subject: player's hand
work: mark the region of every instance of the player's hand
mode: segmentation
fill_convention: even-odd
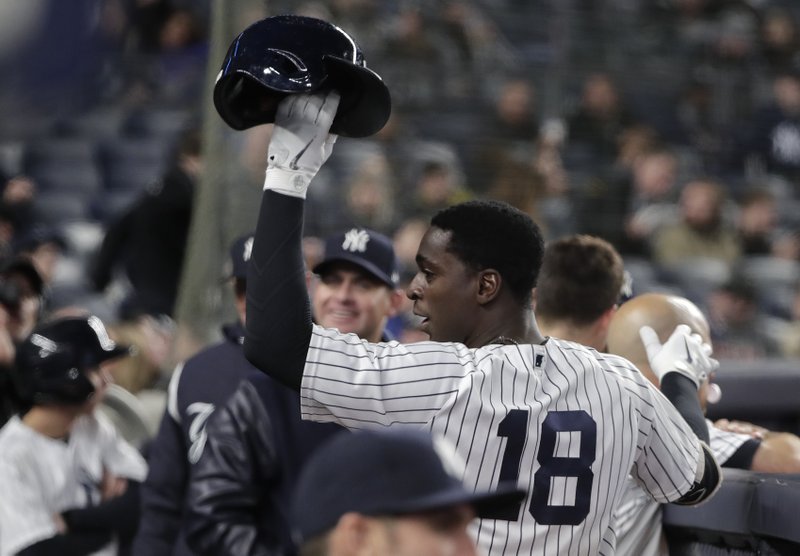
[[[662,345],[655,331],[649,326],[640,327],[639,334],[645,348],[651,368],[661,381],[666,374],[673,372],[677,372],[691,379],[698,388],[719,365],[717,361],[711,357],[712,349],[710,345],[704,342],[699,334],[693,334],[689,326],[685,325],[679,325],[666,342]]]
[[[101,485],[101,500],[106,501],[115,498],[124,494],[128,487],[127,479],[115,475],[104,469]]]
[[[271,189],[287,195],[305,198],[308,186],[321,167],[331,154],[337,136],[330,133],[330,128],[337,111],[340,97],[336,90],[311,94],[296,94],[285,97],[279,104],[268,151],[268,162],[264,190]]]
[[[770,431],[763,427],[751,423],[725,419],[719,419],[714,423],[715,427],[725,431],[748,435],[754,438],[761,439]]]

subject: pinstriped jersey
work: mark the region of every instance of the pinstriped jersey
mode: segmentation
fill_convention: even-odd
[[[472,350],[459,343],[420,342],[412,344],[386,343],[375,344],[314,325],[301,388],[303,418],[336,422],[353,429],[386,426],[421,426],[450,441],[464,465],[463,482],[475,490],[487,490],[509,480],[528,492],[518,515],[497,515],[474,522],[473,533],[484,554],[614,554],[616,541],[609,522],[630,472],[657,501],[674,501],[691,489],[701,453],[698,440],[668,400],[628,361],[580,345],[550,338],[544,345],[492,345]]]
[[[620,545],[620,553],[647,556],[665,556],[669,553],[662,539],[662,514],[660,504],[645,494],[635,481],[630,479],[620,504],[614,512],[612,524]],[[750,435],[726,431],[714,426],[711,421],[706,420],[709,432],[709,446],[714,457],[720,466],[724,465],[743,444],[752,438]]]
[[[137,481],[143,481],[147,473],[147,465],[137,450],[119,437],[111,422],[102,413],[96,412],[92,415],[85,415],[76,420],[67,441],[51,438],[37,432],[22,422],[19,417],[13,417],[0,431],[0,556],[11,556],[29,546],[58,534],[53,516],[66,510],[86,507],[101,503],[101,486],[105,469],[115,475]],[[115,543],[110,543],[93,554],[112,555],[117,553]]]

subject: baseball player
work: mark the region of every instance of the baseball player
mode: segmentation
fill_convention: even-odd
[[[488,554],[614,554],[616,541],[609,522],[630,471],[656,500],[692,504],[709,497],[719,483],[719,470],[707,447],[695,435],[670,402],[625,359],[600,354],[577,344],[542,337],[529,310],[543,251],[541,232],[527,215],[499,202],[472,202],[454,206],[435,215],[417,253],[418,271],[407,292],[432,341],[412,344],[375,343],[312,324],[304,281],[301,246],[304,200],[309,183],[331,153],[336,137],[328,133],[339,102],[336,91],[286,97],[279,106],[268,153],[268,166],[249,275],[248,314],[245,354],[257,367],[301,392],[303,418],[337,422],[352,429],[388,426],[422,427],[452,442],[465,465],[463,480],[475,491],[511,482],[527,492],[521,512],[483,516],[472,529],[481,550]],[[666,385],[700,412],[695,389],[700,378],[715,367],[699,340],[682,332],[652,351],[666,354],[657,366]]]
[[[168,389],[168,402],[157,434],[147,451],[150,470],[142,489],[142,520],[134,542],[134,554],[151,556],[194,554],[185,543],[184,519],[186,491],[192,464],[197,462],[205,447],[207,436],[205,429],[207,420],[217,407],[225,402],[236,389],[241,381],[255,370],[243,356],[242,345],[244,332],[246,276],[253,240],[252,235],[246,235],[235,240],[230,248],[230,279],[234,292],[234,300],[239,321],[222,326],[223,340],[201,351],[178,366],[173,373]]]
[[[634,341],[641,327],[650,327],[658,337],[664,338],[677,326],[686,326],[710,343],[709,324],[700,310],[687,298],[649,292],[635,297],[621,306],[610,322],[607,346],[610,352],[623,356],[633,361],[646,377],[658,387],[660,381],[652,369],[644,344]],[[729,423],[712,424],[709,420],[710,447],[720,466],[770,473],[800,473],[800,438],[792,434],[774,432],[747,424],[735,424],[741,430],[750,430],[746,434],[724,429]],[[645,495],[639,487],[631,481],[621,504],[614,513],[614,525],[620,545],[626,548],[626,553],[647,555],[654,554],[667,554],[662,535],[660,505]],[[699,388],[699,397],[704,410],[707,403],[720,395],[707,380]]]
[[[18,348],[14,372],[15,385],[28,410],[11,419],[0,431],[0,556],[22,555],[117,554],[116,546],[128,543],[135,532],[139,510],[138,484],[145,478],[146,464],[137,451],[118,436],[112,424],[94,409],[102,398],[107,385],[107,361],[128,354],[128,349],[115,345],[98,317],[64,318],[39,325]]]

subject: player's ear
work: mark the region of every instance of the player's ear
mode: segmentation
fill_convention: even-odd
[[[478,274],[478,281],[477,300],[479,304],[486,304],[495,298],[499,293],[502,282],[502,278],[499,272],[493,269],[483,269]]]
[[[341,516],[338,522],[329,536],[328,543],[330,548],[329,553],[336,554],[359,554],[368,543],[370,535],[370,528],[374,526],[371,519],[355,512],[349,512]]]
[[[406,299],[406,296],[404,290],[399,288],[394,288],[396,289],[391,290],[390,297],[390,308],[388,316],[391,317],[396,315],[401,309]]]

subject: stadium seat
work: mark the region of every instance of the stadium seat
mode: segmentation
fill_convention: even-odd
[[[783,317],[790,318],[792,305],[797,288],[800,283],[800,262],[768,256],[752,256],[744,259],[740,265],[741,273],[754,284],[759,294],[759,300],[766,311]]]
[[[126,137],[120,137],[108,142],[102,147],[101,156],[106,188],[110,190],[140,190],[159,177],[164,170],[170,151],[169,142],[161,139]]]
[[[55,225],[59,225],[69,222],[90,220],[91,216],[89,210],[89,204],[86,199],[69,192],[41,192],[37,196],[34,202],[34,209],[38,217],[44,222]]]

